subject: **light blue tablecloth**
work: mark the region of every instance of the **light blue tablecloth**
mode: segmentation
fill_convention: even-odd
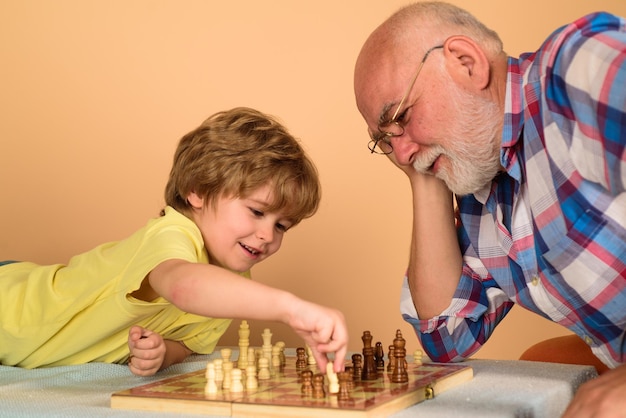
[[[595,371],[592,367],[516,361],[471,360],[466,363],[474,368],[474,378],[470,381],[437,395],[434,398],[392,415],[396,418],[427,416],[431,418],[444,417],[522,417],[553,418],[561,415],[576,388],[585,381],[596,376]],[[217,356],[192,356],[184,363],[173,366],[149,378],[133,376],[125,366],[95,363],[83,365],[31,370],[0,366],[0,417],[155,417],[199,417],[181,412],[174,414],[110,409],[110,397],[113,392],[137,386],[168,377],[205,368],[208,360]]]

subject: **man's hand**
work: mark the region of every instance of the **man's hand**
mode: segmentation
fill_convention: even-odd
[[[128,365],[133,374],[141,376],[150,376],[159,371],[164,361],[166,353],[166,345],[161,335],[138,326],[133,326],[129,331],[128,343],[130,354]]]
[[[597,378],[581,385],[564,414],[562,418],[588,418],[592,417],[596,418],[609,417],[613,418],[626,417],[626,363],[603,374]]]

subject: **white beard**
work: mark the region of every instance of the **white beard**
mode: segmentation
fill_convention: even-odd
[[[440,137],[445,139],[448,146],[434,145],[422,150],[418,155],[414,163],[414,167],[417,171],[432,174],[430,170],[437,157],[442,157],[444,164],[447,160],[451,165],[443,164],[438,165],[436,176],[444,181],[452,192],[458,195],[472,194],[480,190],[493,180],[501,168],[500,159],[500,141],[496,141],[496,136],[500,130],[503,117],[496,103],[471,94],[457,87],[450,78],[447,84],[451,86],[450,97],[450,105],[454,116]],[[446,71],[442,72],[447,75]]]

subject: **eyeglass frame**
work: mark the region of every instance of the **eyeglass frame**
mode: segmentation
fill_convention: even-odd
[[[426,60],[432,51],[443,48],[445,45],[437,45],[428,49],[420,62],[419,66],[408,87],[397,106],[395,112],[390,120],[378,123],[377,127],[378,133],[375,135],[372,131],[368,129],[368,132],[371,139],[368,143],[368,148],[372,154],[388,155],[393,152],[393,146],[388,138],[402,136],[404,133],[405,128],[397,119],[401,109],[412,90]],[[401,129],[400,133],[395,133],[384,130],[384,128],[389,126],[394,124]],[[390,150],[386,153],[379,145],[380,140],[389,146]]]

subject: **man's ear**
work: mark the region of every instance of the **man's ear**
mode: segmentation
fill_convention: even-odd
[[[196,209],[200,209],[203,207],[204,203],[204,199],[199,196],[194,192],[190,192],[187,197],[187,201],[192,208]]]
[[[460,35],[456,35],[448,38],[444,43],[444,52],[446,59],[446,66],[453,79],[460,85],[472,90],[479,91],[483,90],[488,87],[490,81],[491,71],[488,58],[482,48],[472,39],[466,36]]]

